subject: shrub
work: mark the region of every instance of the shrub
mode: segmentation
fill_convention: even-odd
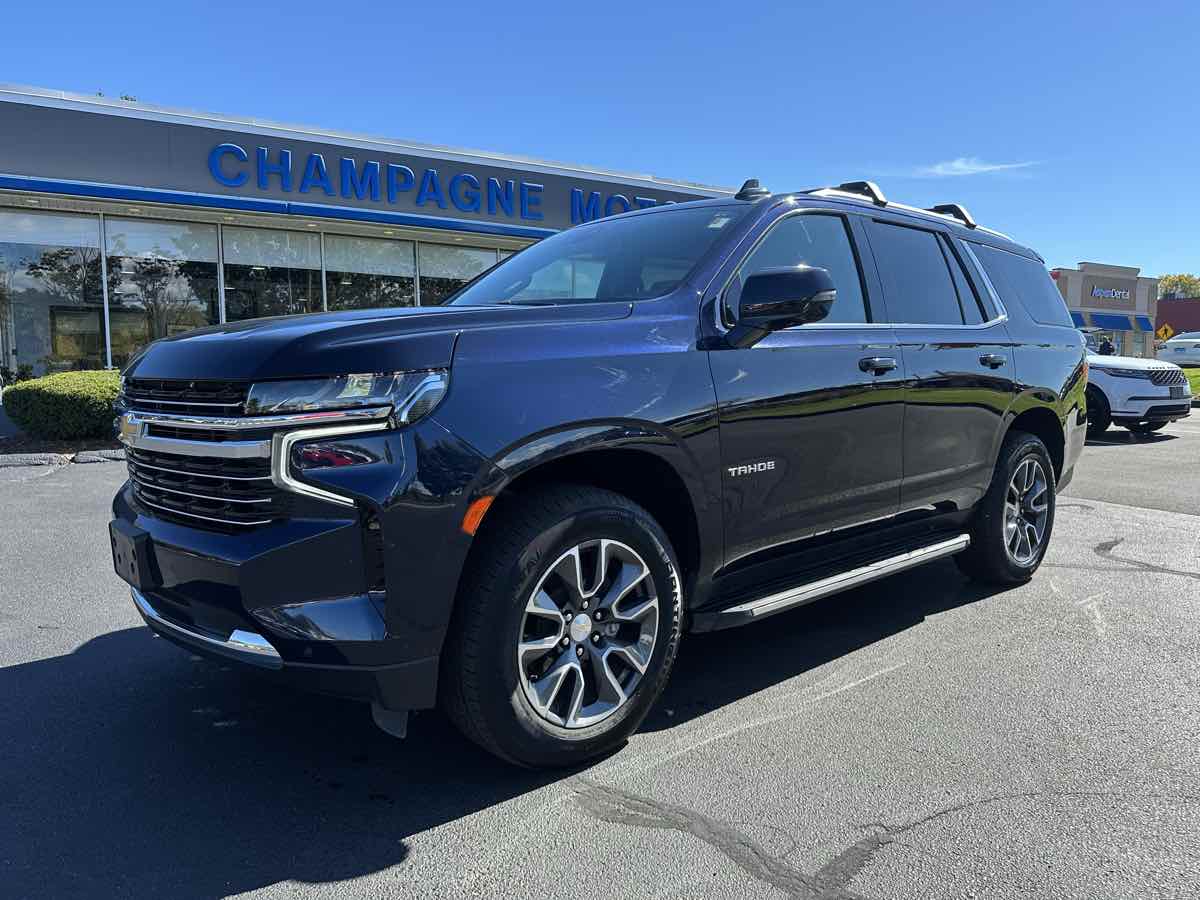
[[[3,395],[4,410],[17,426],[31,436],[43,439],[71,439],[110,437],[115,416],[114,404],[119,388],[119,374],[115,371],[71,371],[20,382],[5,389]]]

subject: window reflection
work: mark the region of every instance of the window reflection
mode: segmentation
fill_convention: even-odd
[[[123,366],[147,342],[218,322],[219,317],[217,278],[217,228],[209,225],[114,218],[106,219],[107,263],[110,275],[109,314],[113,365]]]
[[[323,306],[320,273],[320,237],[316,234],[270,229],[259,229],[228,226],[223,229],[225,275],[226,317],[230,321],[261,317],[322,311]]]
[[[98,217],[93,216],[0,210],[0,366],[6,381],[67,370],[102,368],[106,362],[103,331],[103,301]]]
[[[497,263],[497,250],[421,243],[419,247],[420,259],[420,284],[422,305],[439,305],[449,296],[473,278]]]
[[[331,235],[325,235],[326,296],[330,310],[409,306],[415,303],[415,277],[414,244],[409,242]]]

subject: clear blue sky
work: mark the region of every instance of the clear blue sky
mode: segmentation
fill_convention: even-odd
[[[851,3],[592,3],[580,11],[570,3],[284,3],[258,10],[253,3],[75,2],[50,6],[18,2],[6,8],[0,44],[0,81],[85,92],[128,93],[146,102],[512,153],[729,186],[755,175],[775,191],[870,177],[898,200],[921,205],[961,201],[981,220],[1038,249],[1052,266],[1087,260],[1140,266],[1146,274],[1200,270],[1200,70],[1196,49],[1200,18],[1196,3]]]

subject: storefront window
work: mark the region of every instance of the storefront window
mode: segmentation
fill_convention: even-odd
[[[113,365],[123,367],[134,353],[150,341],[183,332],[219,321],[217,274],[217,228],[211,225],[165,222],[109,217],[105,223],[109,278],[109,316]]]
[[[422,305],[439,305],[450,295],[477,275],[496,264],[497,260],[497,250],[421,243],[419,247],[420,257],[420,285]]]
[[[103,321],[99,219],[93,216],[0,210],[0,362],[6,380],[68,370],[102,368],[106,363]]]
[[[323,305],[320,272],[320,239],[317,234],[268,229],[225,227],[223,231],[225,275],[226,318],[230,321],[266,316],[273,316],[322,311]]]
[[[415,276],[414,243],[406,241],[395,241],[333,235],[325,235],[326,296],[329,310],[411,306],[415,303]]]

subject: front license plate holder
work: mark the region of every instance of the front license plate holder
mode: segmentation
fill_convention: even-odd
[[[126,521],[118,519],[110,522],[110,540],[115,571],[121,578],[140,591],[150,590],[158,586],[157,569],[155,564],[153,545],[148,533]]]

